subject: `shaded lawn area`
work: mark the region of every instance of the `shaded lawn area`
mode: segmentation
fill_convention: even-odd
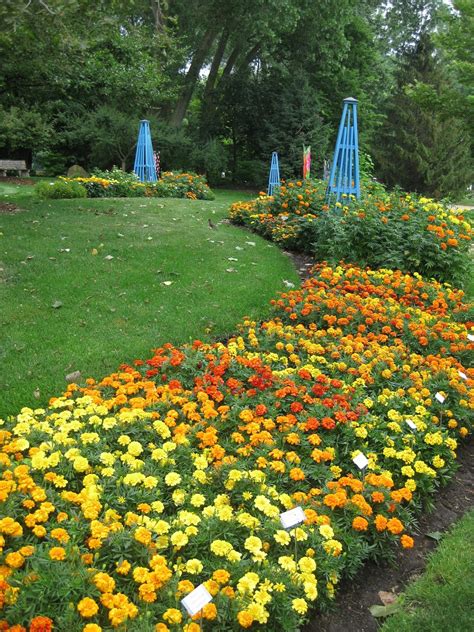
[[[225,218],[229,203],[251,196],[241,192],[218,191],[216,202],[169,199],[124,199],[38,200],[32,194],[32,187],[0,184],[0,201],[14,203],[25,211],[0,214],[0,415],[15,414],[24,406],[41,407],[52,396],[64,392],[66,374],[79,370],[84,378],[88,376],[100,377],[116,369],[120,363],[148,357],[150,349],[167,342],[178,344],[197,339],[218,339],[229,334],[244,315],[259,319],[269,314],[269,300],[285,288],[284,278],[298,285],[298,278],[290,259],[274,246],[256,236],[220,221]],[[217,226],[209,228],[208,219]]]

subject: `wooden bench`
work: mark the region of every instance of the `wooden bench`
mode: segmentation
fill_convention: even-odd
[[[25,161],[21,160],[0,160],[0,176],[6,176],[8,171],[15,171],[21,176],[29,176],[29,170],[27,169]]]

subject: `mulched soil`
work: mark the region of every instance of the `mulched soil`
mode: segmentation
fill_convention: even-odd
[[[329,613],[317,615],[303,628],[303,632],[376,632],[379,628],[379,623],[370,613],[368,608],[373,605],[383,605],[378,595],[379,591],[399,593],[409,581],[421,575],[426,565],[427,557],[437,546],[437,542],[425,534],[436,532],[443,532],[474,506],[474,439],[460,446],[458,453],[459,469],[450,484],[438,492],[435,498],[435,508],[431,513],[421,515],[415,535],[415,548],[397,550],[395,563],[378,565],[374,563],[367,563],[353,579],[341,583],[335,603],[335,609]]]
[[[14,213],[19,212],[23,209],[21,209],[14,204],[10,203],[0,202],[0,214],[5,213]]]

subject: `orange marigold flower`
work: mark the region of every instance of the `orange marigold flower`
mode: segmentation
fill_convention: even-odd
[[[238,612],[237,619],[241,627],[246,628],[248,628],[253,624],[254,620],[253,616],[248,612],[248,611],[245,610]]]
[[[375,518],[375,525],[377,532],[381,532],[385,530],[387,526],[387,518],[386,518],[382,515],[378,514]]]
[[[368,522],[365,518],[358,516],[353,519],[352,526],[355,530],[360,531],[366,531],[368,527]]]
[[[37,616],[31,620],[29,628],[29,632],[50,632],[53,628],[53,622],[50,618],[43,616]]]
[[[396,535],[397,534],[401,533],[404,529],[404,527],[400,520],[396,518],[392,518],[388,520],[387,524],[387,528],[391,533]]]
[[[403,548],[413,548],[414,544],[414,539],[407,535],[405,534],[401,536],[400,541]]]

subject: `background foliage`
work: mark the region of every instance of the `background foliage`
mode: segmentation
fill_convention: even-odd
[[[0,157],[24,158],[52,174],[61,174],[75,162],[87,167],[131,169],[139,118],[149,118],[165,170],[192,170],[205,173],[212,185],[224,178],[261,187],[265,180],[271,151],[279,150],[283,177],[299,176],[303,143],[312,145],[315,175],[321,176],[323,159],[331,157],[343,97],[354,96],[360,100],[362,149],[375,157],[375,175],[389,184],[436,196],[459,195],[472,182],[473,92],[473,67],[470,43],[473,33],[473,4],[464,0],[447,5],[440,0],[402,0],[396,3],[375,0],[329,0],[321,4],[305,0],[228,0],[224,5],[216,0],[134,0],[125,3],[114,0],[5,0],[0,8],[2,67],[0,71]]]

